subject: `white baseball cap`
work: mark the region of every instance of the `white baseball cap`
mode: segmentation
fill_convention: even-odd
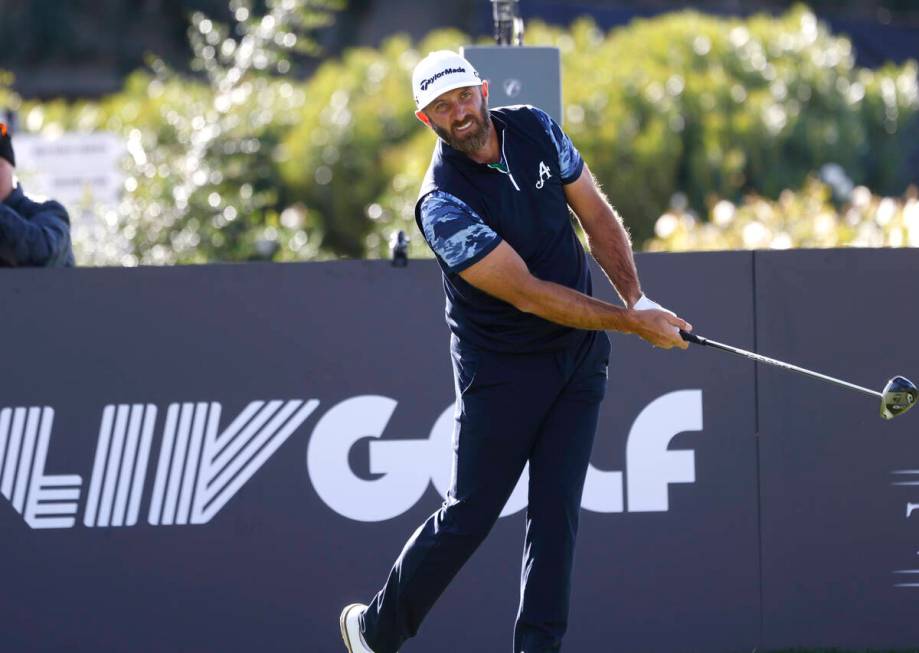
[[[478,73],[469,61],[454,51],[446,50],[438,50],[430,53],[415,66],[412,77],[412,85],[416,107],[419,111],[423,109],[438,96],[445,92],[466,86],[480,86],[482,81]]]

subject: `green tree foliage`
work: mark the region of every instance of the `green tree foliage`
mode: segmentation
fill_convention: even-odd
[[[192,19],[191,42],[203,80],[191,81],[160,63],[130,78],[123,92],[100,103],[23,105],[24,125],[31,131],[107,129],[123,135],[128,145],[126,193],[120,206],[103,217],[107,232],[77,243],[83,262],[172,263],[271,257],[280,260],[387,255],[390,235],[401,228],[412,236],[411,255],[430,255],[414,225],[413,206],[436,137],[414,119],[410,83],[411,68],[426,51],[469,43],[468,37],[454,30],[436,31],[418,44],[398,35],[375,49],[355,49],[323,62],[306,83],[286,78],[289,51],[306,43],[315,21],[328,17],[331,0],[276,0],[258,17],[248,2],[233,0],[233,25],[224,26],[198,13]],[[803,6],[776,17],[718,18],[691,12],[669,14],[604,33],[586,19],[566,29],[530,23],[526,39],[529,45],[557,45],[562,53],[565,127],[640,244],[653,235],[655,222],[678,192],[687,198],[686,210],[705,215],[717,197],[735,203],[752,192],[774,200],[787,188],[800,188],[809,174],[828,163],[839,164],[853,181],[886,195],[903,192],[906,158],[919,111],[916,63],[874,71],[856,68],[849,41],[833,35]]]
[[[748,19],[724,19],[686,11],[636,23],[603,35],[587,20],[575,24],[567,34],[556,34],[542,27],[532,34],[534,41],[554,43],[563,51],[567,129],[640,241],[650,235],[651,227],[676,190],[686,192],[691,206],[702,211],[710,194],[734,199],[752,189],[774,198],[785,188],[798,187],[809,173],[829,161],[841,165],[854,180],[886,193],[903,190],[904,135],[919,109],[915,64],[876,71],[856,68],[849,40],[831,35],[807,8],[798,7],[779,17],[755,16]]]
[[[401,229],[410,234],[414,229],[412,208],[419,183],[429,161],[434,138],[416,119],[410,83],[412,70],[421,53],[444,48],[457,48],[466,38],[454,29],[434,32],[415,49],[407,38],[399,36],[389,39],[378,50],[359,48],[347,52],[341,61],[331,61],[322,65],[306,86],[305,93],[309,99],[299,116],[298,125],[285,139],[282,176],[290,192],[311,208],[309,226],[320,237],[323,248],[345,256],[385,255],[390,233]],[[385,199],[392,188],[405,193],[412,201],[393,208]],[[413,165],[417,154],[422,152],[423,165]],[[420,243],[415,238],[415,253],[421,253]]]
[[[118,207],[104,213],[100,228],[75,241],[79,261],[84,264],[140,264],[195,263],[220,260],[315,258],[321,253],[310,245],[303,218],[305,210],[288,200],[279,179],[276,155],[281,136],[291,130],[296,112],[305,102],[302,86],[287,79],[293,53],[318,51],[308,35],[317,27],[328,23],[330,12],[342,4],[336,0],[267,0],[263,14],[256,14],[251,0],[231,0],[232,25],[221,24],[200,13],[192,14],[189,40],[195,55],[192,65],[204,78],[191,80],[157,60],[151,62],[151,72],[140,72],[129,78],[124,91],[99,103],[66,103],[22,104],[23,123],[28,130],[51,133],[67,130],[109,130],[124,136],[127,145],[125,194]]]
[[[150,218],[141,224],[128,224],[135,257],[142,262],[197,262],[209,260],[239,260],[249,258],[290,258],[306,248],[305,255],[317,253],[308,249],[308,236],[302,225],[301,212],[293,208],[283,213],[286,202],[278,180],[275,152],[282,135],[292,127],[291,117],[297,107],[304,103],[303,91],[281,77],[290,71],[290,52],[316,50],[308,33],[327,22],[328,12],[338,4],[327,0],[269,0],[265,14],[256,15],[249,0],[232,0],[231,5],[235,25],[220,25],[199,12],[193,15],[190,40],[195,56],[193,66],[203,71],[208,84],[190,89],[181,77],[161,63],[154,64],[155,78],[147,86],[157,101],[166,132],[131,130],[128,139],[136,175],[128,181],[136,190],[126,200],[121,215]]]

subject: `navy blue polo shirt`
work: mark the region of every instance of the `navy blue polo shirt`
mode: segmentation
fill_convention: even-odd
[[[502,156],[500,165],[479,164],[439,138],[415,208],[416,221],[442,268],[448,326],[459,342],[494,351],[507,352],[543,351],[565,347],[576,339],[579,331],[523,312],[465,282],[459,273],[488,255],[503,239],[523,258],[532,275],[590,295],[592,288],[587,258],[572,225],[563,186],[578,179],[583,169],[583,160],[567,136],[546,113],[535,107],[523,105],[492,109],[490,113],[498,135]]]

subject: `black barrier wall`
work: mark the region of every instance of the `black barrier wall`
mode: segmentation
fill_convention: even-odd
[[[341,651],[336,617],[343,604],[372,596],[413,528],[437,508],[448,483],[452,388],[439,271],[427,260],[399,270],[379,262],[118,270],[9,270],[0,277],[4,374],[0,374],[0,580],[0,651],[161,652]],[[671,653],[728,652],[781,646],[904,647],[918,644],[919,492],[903,484],[919,480],[914,414],[882,423],[874,400],[713,351],[658,352],[632,337],[613,335],[610,381],[584,497],[567,651],[612,650]],[[895,373],[919,377],[919,356],[908,343],[919,308],[904,298],[919,266],[913,250],[639,255],[644,290],[694,323],[699,333],[876,387]],[[404,653],[509,650],[518,592],[525,498],[523,480],[490,538],[460,574]]]
[[[762,516],[764,643],[770,647],[825,644],[855,648],[919,647],[919,509],[919,415],[909,414],[890,423],[878,419],[875,400],[765,368],[759,371],[759,422],[762,481]],[[919,261],[916,250],[843,251],[762,253],[756,256],[757,344],[760,349],[880,391],[892,375],[919,376],[919,354],[910,344],[919,306],[910,293]]]

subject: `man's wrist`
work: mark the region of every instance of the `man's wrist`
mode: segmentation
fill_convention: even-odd
[[[622,327],[620,330],[625,333],[636,334],[638,331],[638,327],[641,318],[638,314],[639,310],[631,307],[626,309],[625,307],[622,318]]]
[[[662,307],[642,293],[634,303],[632,306],[633,310],[650,310],[652,309],[661,310]]]

